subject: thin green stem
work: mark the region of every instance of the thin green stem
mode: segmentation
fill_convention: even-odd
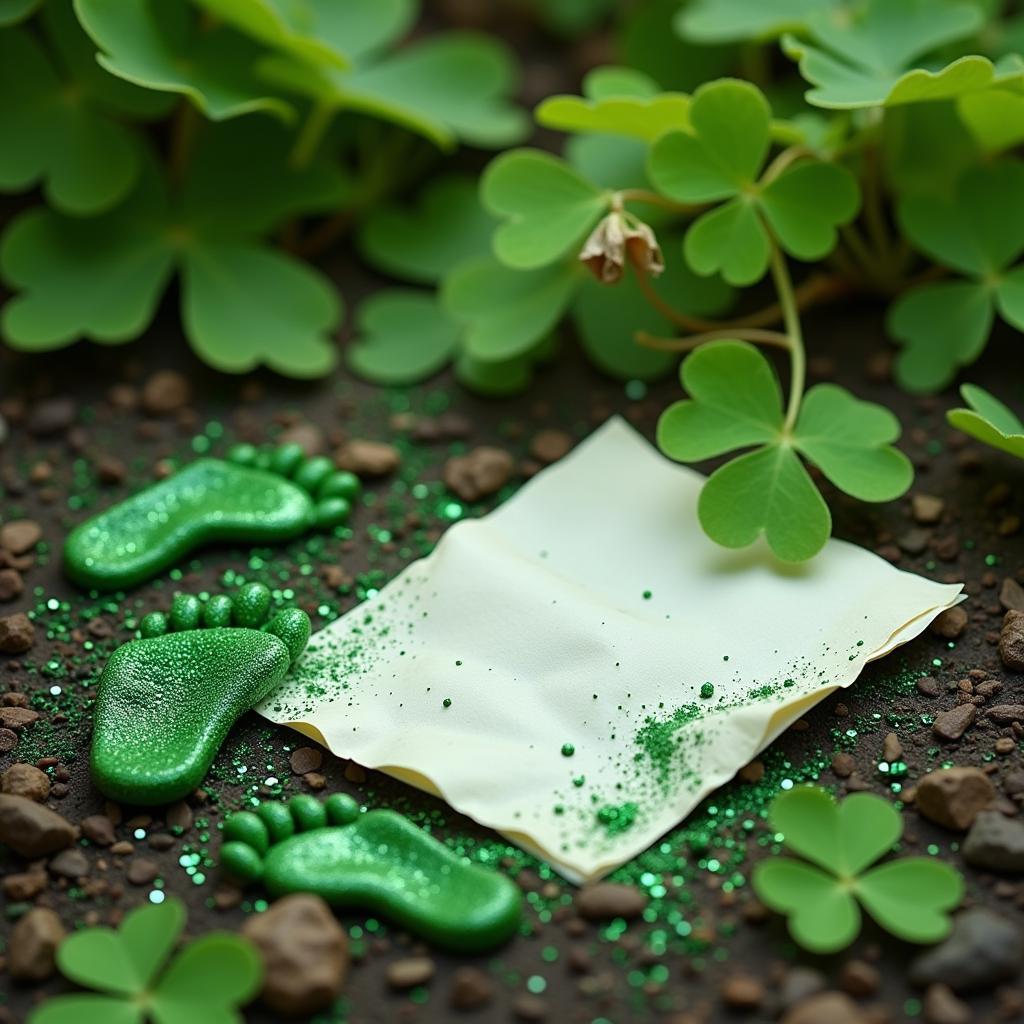
[[[613,195],[611,203],[614,209],[616,201],[620,207],[622,202],[641,202],[653,205],[679,213],[693,212],[702,209],[705,204],[686,204],[675,201],[649,190],[637,188],[617,190]]]
[[[313,159],[336,111],[333,105],[324,101],[319,101],[312,106],[295,140],[289,158],[289,164],[294,170],[299,170],[307,166]]]
[[[789,271],[782,251],[773,238],[771,248],[771,271],[783,317],[783,325],[790,342],[791,374],[789,398],[783,428],[784,435],[792,433],[798,416],[806,379],[806,359],[799,313]]]
[[[192,103],[184,98],[178,106],[171,124],[171,131],[169,161],[170,173],[173,182],[180,185],[184,177],[191,158],[200,121],[199,115]]]

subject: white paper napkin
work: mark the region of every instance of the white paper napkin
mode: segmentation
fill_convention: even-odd
[[[292,726],[335,752],[443,797],[454,807],[547,859],[571,881],[598,878],[653,843],[817,701],[855,680],[866,662],[917,636],[937,614],[957,601],[961,589],[899,571],[870,552],[834,539],[812,562],[791,567],[777,562],[764,545],[738,552],[719,548],[702,535],[695,508],[703,478],[693,470],[668,462],[622,420],[615,418],[490,515],[450,527],[431,556],[412,564],[377,595],[318,633],[284,686],[258,709],[270,720]]]

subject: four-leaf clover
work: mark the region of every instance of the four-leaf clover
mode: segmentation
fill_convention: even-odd
[[[789,34],[783,38],[783,50],[798,62],[803,77],[815,87],[805,95],[809,103],[825,108],[844,109],[895,105],[947,99],[1009,79],[1019,78],[1024,68],[1018,58],[1008,58],[995,65],[983,55],[964,56],[940,68],[914,67],[916,61],[942,46],[978,31],[985,20],[979,5],[954,0],[870,0],[855,13],[841,8],[814,13],[805,24],[818,47]]]
[[[184,1024],[241,1024],[242,1018],[235,1008],[250,1001],[259,990],[263,971],[261,958],[249,942],[233,934],[213,932],[191,943],[168,965],[168,961],[185,924],[185,910],[182,902],[170,899],[159,905],[145,905],[127,914],[117,932],[105,927],[88,928],[70,935],[58,948],[56,958],[59,969],[71,981],[97,991],[50,998],[30,1015],[28,1024]]]
[[[960,389],[960,394],[969,407],[951,410],[947,414],[947,420],[952,426],[992,447],[1024,459],[1024,422],[1008,407],[983,389],[975,385],[965,384]]]
[[[922,857],[899,858],[871,868],[899,839],[903,829],[899,813],[883,798],[867,793],[852,794],[838,804],[824,789],[804,785],[778,795],[769,811],[770,826],[784,837],[785,846],[805,860],[777,856],[757,863],[751,881],[760,900],[773,910],[788,915],[789,932],[798,944],[815,953],[833,953],[846,947],[857,937],[861,922],[861,905],[881,927],[900,938],[915,943],[935,943],[946,937],[951,928],[949,913],[963,899],[963,880],[953,868],[937,859]]]
[[[731,285],[749,285],[759,280],[768,270],[772,233],[786,253],[803,260],[819,260],[829,253],[837,241],[836,227],[853,219],[859,207],[859,191],[854,177],[842,167],[811,160],[797,162],[768,180],[758,180],[770,148],[771,110],[761,91],[749,83],[726,79],[701,87],[694,95],[690,110],[693,134],[681,131],[662,135],[652,146],[649,161],[650,180],[662,193],[680,202],[696,204],[726,202],[699,217],[688,230],[684,243],[687,262],[700,274],[720,272]]]
[[[972,363],[985,347],[996,311],[1011,325],[1024,331],[1024,265],[1012,266],[1024,252],[1024,164],[1008,160],[969,171],[960,181],[952,198],[913,194],[903,199],[897,210],[903,232],[917,248],[942,265],[967,276],[967,280],[940,281],[919,286],[906,293],[890,308],[888,330],[903,347],[895,367],[900,384],[917,393],[935,390],[950,382],[958,367]]]
[[[900,436],[900,424],[890,412],[879,406],[859,400],[835,384],[817,384],[805,394],[793,429],[786,429],[779,382],[770,363],[755,346],[739,341],[719,341],[700,346],[682,363],[681,380],[690,398],[669,406],[658,423],[658,444],[668,456],[682,462],[696,462],[743,448],[755,449],[728,462],[710,475],[699,496],[698,517],[707,535],[726,548],[748,547],[763,533],[770,548],[783,561],[804,561],[822,549],[831,532],[831,513],[799,456],[807,458],[839,489],[864,502],[890,501],[908,490],[914,473],[909,459],[891,445]]]

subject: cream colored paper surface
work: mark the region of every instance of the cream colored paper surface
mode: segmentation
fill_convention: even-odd
[[[432,555],[409,566],[379,594],[315,635],[289,681],[259,709],[268,719],[295,727],[341,755],[443,796],[452,806],[546,858],[572,881],[599,877],[636,854],[685,817],[706,794],[726,781],[812,704],[856,679],[866,662],[917,636],[939,612],[957,601],[961,586],[938,584],[897,570],[870,552],[834,539],[810,564],[793,567],[776,562],[765,547],[736,552],[718,548],[702,534],[694,512],[702,476],[666,460],[620,419],[612,419],[561,462],[539,474],[494,513],[450,527]],[[714,687],[710,699],[699,696],[704,682]]]

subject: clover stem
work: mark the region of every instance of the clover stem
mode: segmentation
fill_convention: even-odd
[[[733,327],[704,332],[686,337],[676,338],[665,338],[652,335],[644,331],[637,331],[634,336],[637,343],[644,347],[661,351],[688,352],[708,342],[723,339],[748,341],[752,343],[778,347],[788,350],[792,348],[789,336],[781,332],[752,328],[737,328]]]
[[[789,397],[783,429],[783,434],[790,434],[795,426],[803,394],[806,374],[806,359],[799,313],[789,272],[784,255],[773,238],[771,246],[771,270],[783,316],[785,333],[790,342],[791,375]]]
[[[314,157],[335,113],[335,107],[330,103],[319,101],[312,106],[296,138],[289,156],[289,165],[296,170],[306,167]]]
[[[184,177],[194,146],[197,131],[200,121],[198,113],[190,101],[183,100],[177,109],[171,125],[169,164],[171,177],[175,183],[180,183]]]
[[[649,190],[637,188],[617,190],[613,195],[611,200],[612,208],[620,208],[623,202],[635,201],[657,206],[676,212],[690,212],[700,210],[706,204],[686,204],[675,201]]]
[[[761,178],[761,184],[766,185],[774,180],[795,161],[804,157],[814,157],[814,151],[805,145],[797,144],[784,149],[772,162],[765,171]]]

